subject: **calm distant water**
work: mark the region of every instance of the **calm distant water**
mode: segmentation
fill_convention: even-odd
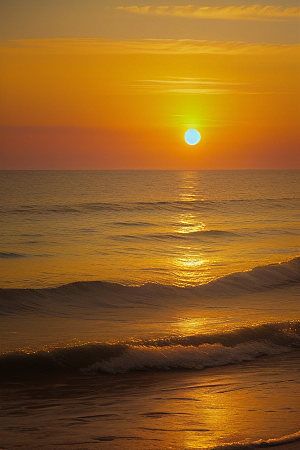
[[[0,327],[0,429],[3,448],[28,450],[53,449],[155,450],[222,449],[268,447],[290,442],[300,442],[299,355],[300,344],[299,295],[300,266],[299,247],[299,171],[145,171],[51,171],[47,172],[1,172]]]
[[[148,282],[185,286],[202,284],[229,273],[252,268],[259,265],[284,261],[294,257],[299,251],[299,171],[2,171],[1,176],[1,221],[0,286],[5,287],[38,287],[55,286],[77,281],[101,280],[130,284],[142,284]]]

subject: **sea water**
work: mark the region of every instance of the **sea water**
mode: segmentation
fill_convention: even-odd
[[[2,392],[2,449],[47,449],[171,449],[230,448],[239,442],[240,448],[295,442],[299,439],[299,272],[299,171],[6,171],[1,173],[1,232],[0,265],[1,347],[0,368]]]
[[[142,284],[149,282],[180,286],[197,285],[236,271],[248,270],[262,264],[276,263],[294,257],[299,250],[299,195],[299,171],[53,171],[7,171],[1,173],[1,287],[37,288],[62,285],[70,282],[96,280],[116,282],[123,284]]]

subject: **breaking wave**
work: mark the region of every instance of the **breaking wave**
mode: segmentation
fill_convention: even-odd
[[[14,352],[0,355],[0,373],[3,378],[49,375],[62,372],[73,373],[107,373],[111,374],[124,373],[130,371],[185,369],[201,370],[205,368],[236,364],[263,356],[272,356],[300,349],[300,322],[285,322],[283,323],[271,323],[250,327],[241,328],[233,331],[214,334],[200,334],[192,336],[176,336],[163,338],[155,340],[144,340],[129,342],[121,342],[116,344],[104,343],[97,343],[44,350],[31,353],[21,352]]]
[[[262,439],[255,441],[246,441],[227,444],[215,447],[212,447],[208,450],[241,450],[256,449],[270,447],[270,448],[279,446],[281,445],[295,442],[300,441],[300,431],[277,438],[272,438],[266,440]]]

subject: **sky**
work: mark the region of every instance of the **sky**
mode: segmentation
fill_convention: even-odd
[[[298,0],[262,0],[258,5],[248,0],[137,0],[0,0],[0,64],[0,136],[1,142],[0,169],[25,169],[179,169],[190,170],[209,169],[299,169],[299,134],[300,112],[299,108],[300,74],[299,41],[300,9]],[[198,145],[188,146],[183,137],[189,128],[196,128],[202,136]]]

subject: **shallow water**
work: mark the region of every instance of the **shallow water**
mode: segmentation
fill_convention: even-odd
[[[247,440],[252,442],[261,439],[280,438],[294,433],[299,427],[299,357],[295,352],[271,358],[266,357],[240,364],[197,371],[193,370],[137,372],[114,376],[100,375],[36,380],[25,383],[6,383],[3,387],[1,419],[3,448],[16,449],[60,448],[89,449],[164,449],[169,448],[174,450],[212,448],[218,445]]]

